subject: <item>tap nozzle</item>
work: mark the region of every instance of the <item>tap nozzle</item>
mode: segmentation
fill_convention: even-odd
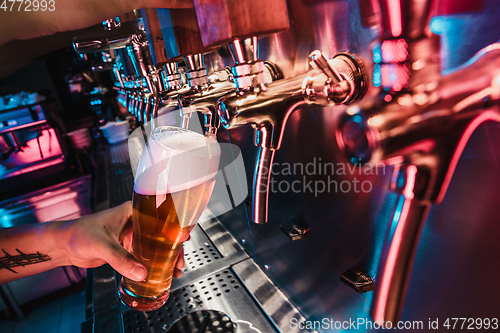
[[[319,51],[312,52],[311,59],[315,68],[297,77],[274,82],[266,86],[263,82],[264,63],[256,60],[254,43],[245,43],[247,52],[235,47],[236,52],[233,56],[237,64],[232,69],[236,85],[239,90],[220,99],[217,104],[217,109],[223,126],[228,129],[248,124],[253,126],[255,131],[255,144],[259,147],[254,174],[252,219],[257,223],[267,223],[267,203],[269,183],[274,153],[280,147],[286,123],[291,113],[299,106],[306,103],[321,105],[348,104],[360,99],[364,96],[368,86],[368,82],[363,63],[354,55],[346,52],[337,54],[332,60],[327,61]]]

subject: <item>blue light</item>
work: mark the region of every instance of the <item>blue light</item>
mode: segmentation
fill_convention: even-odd
[[[353,117],[352,115],[352,120],[357,123],[360,124],[363,120],[361,116],[359,115],[354,115]]]
[[[402,211],[405,203],[406,199],[404,195],[400,195],[396,208],[393,219],[391,224],[389,234],[391,239],[393,235],[400,220]]]
[[[9,215],[5,215],[1,217],[0,223],[0,227],[4,228],[8,228],[14,226],[14,224],[10,218],[10,216]]]
[[[376,87],[380,87],[381,83],[381,66],[377,64],[372,68],[374,68],[373,79],[373,85]]]
[[[382,60],[381,47],[379,43],[378,43],[374,45],[373,52],[373,61],[377,64],[381,62]]]
[[[448,28],[447,20],[444,18],[439,16],[435,16],[437,17],[432,18],[430,24],[430,28],[432,32],[438,35],[446,31]]]

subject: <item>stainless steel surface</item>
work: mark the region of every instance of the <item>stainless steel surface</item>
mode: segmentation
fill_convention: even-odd
[[[2,217],[0,220],[0,227],[6,228],[16,225],[39,223],[51,221],[72,219],[87,215],[92,212],[91,201],[92,197],[90,176],[85,176],[68,181],[32,192],[0,202],[0,210]]]
[[[235,89],[234,84],[226,80],[226,81],[211,82],[203,87],[197,87],[193,88],[188,91],[181,93],[177,96],[179,106],[183,119],[182,127],[186,129],[193,112],[200,112],[205,115],[204,124],[206,133],[213,134],[215,135],[220,125],[220,119],[216,110],[215,105],[218,99],[222,96]]]
[[[184,245],[186,267],[183,271],[182,277],[173,280],[172,287],[172,291],[182,286],[188,285],[218,270],[232,266],[236,263],[248,258],[248,255],[234,239],[216,219],[212,219],[201,222],[191,233],[191,240]]]
[[[142,330],[150,330],[154,332],[166,332],[177,321],[187,314],[206,309],[221,311],[231,318],[232,322],[245,328],[240,330],[236,327],[235,332],[248,332],[250,327],[255,328],[254,332],[264,332],[268,333],[276,331],[272,325],[264,315],[236,276],[232,269],[228,268],[212,273],[206,277],[172,292],[169,299],[165,305],[157,311],[146,313],[140,313],[130,310],[123,314],[123,324],[126,332],[134,332]]]
[[[121,59],[123,64],[118,63],[112,68],[117,69],[116,77],[120,78],[124,76],[126,82],[134,82],[138,79],[140,84],[125,88],[123,82],[119,80],[119,85],[115,88],[122,93],[128,92],[129,99],[127,99],[128,111],[135,116],[142,123],[146,123],[157,118],[161,100],[160,93],[164,91],[173,84],[176,88],[175,78],[171,78],[165,83],[164,78],[163,69],[157,69],[154,65],[144,26],[142,19],[138,19],[114,26],[110,25],[99,32],[75,37],[73,43],[75,49],[77,53],[81,54],[125,48],[126,52],[120,53],[129,59]],[[134,74],[127,77],[124,73],[125,64],[128,60],[132,66]]]
[[[497,110],[499,69],[500,47],[498,43],[487,46],[466,64],[449,75],[437,78],[440,69],[434,65],[439,57],[434,46],[440,45],[435,37],[425,33],[421,23],[416,26],[403,26],[401,13],[382,9],[382,27],[389,23],[390,29],[382,37],[381,62],[373,66],[397,66],[404,61],[411,64],[406,83],[396,82],[393,87],[383,83],[384,89],[372,97],[347,110],[340,121],[337,137],[337,141],[347,158],[354,163],[368,163],[372,165],[382,162],[388,165],[396,165],[392,186],[401,196],[394,214],[381,256],[371,313],[375,321],[396,322],[400,319],[421,231],[432,204],[439,204],[443,199],[461,154],[469,138],[479,125],[486,121],[500,121],[500,115]],[[400,42],[408,46],[405,56],[393,46],[393,59],[385,59],[383,48],[394,42],[393,37],[405,37]],[[426,22],[430,7],[424,3],[416,18]],[[410,11],[423,4],[410,1],[400,8],[402,12]]]
[[[186,56],[184,60],[189,71],[197,71],[205,68],[204,59],[204,55],[200,53],[199,54],[195,54]]]
[[[306,319],[290,302],[286,296],[274,285],[260,268],[256,264],[253,260],[249,259],[233,266],[232,268],[249,292],[261,306],[265,313],[269,316],[280,332],[318,332],[315,330],[298,329],[293,329],[291,323],[303,323]]]
[[[143,28],[143,24],[141,19],[121,23],[120,25],[107,28],[103,27],[99,29],[96,32],[78,36],[74,38],[73,43],[76,52],[82,54],[91,53],[126,47],[132,43],[134,35],[144,35],[146,38]]]
[[[334,57],[330,62],[326,61],[320,51],[314,51],[310,57],[312,61],[323,66],[321,70],[313,69],[297,77],[278,81],[266,87],[260,79],[250,81],[248,85],[241,87],[237,84],[238,90],[220,98],[217,103],[217,110],[221,119],[221,123],[227,130],[244,125],[250,125],[255,129],[254,142],[259,148],[255,167],[252,198],[253,202],[252,211],[252,220],[257,223],[266,223],[268,213],[268,194],[275,150],[279,149],[290,114],[296,110],[301,104],[309,103],[324,105],[351,103],[363,97],[366,91],[368,83],[364,67],[360,60],[354,55],[341,53]],[[246,63],[239,63],[233,68],[234,81],[238,79],[238,74],[234,69]],[[233,57],[237,58],[242,51],[237,52]],[[251,77],[259,74],[244,73]]]

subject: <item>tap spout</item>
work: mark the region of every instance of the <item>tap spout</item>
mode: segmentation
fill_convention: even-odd
[[[426,220],[431,206],[431,201],[421,199],[420,194],[425,187],[429,185],[428,170],[411,164],[406,164],[396,169],[393,185],[400,194],[397,206],[393,214],[392,221],[385,240],[376,281],[377,286],[372,303],[371,314],[375,322],[389,322],[394,323],[400,318],[417,247],[423,226]]]
[[[262,224],[267,222],[268,210],[268,201],[269,191],[268,191],[271,175],[273,161],[276,150],[259,145],[253,180],[252,211],[252,221],[258,224]],[[265,131],[262,127],[259,131]]]
[[[287,121],[292,112],[297,109],[300,105],[308,103],[320,105],[348,104],[363,97],[367,87],[367,79],[363,65],[360,60],[350,53],[340,53],[331,60],[327,61],[322,59],[322,55],[320,51],[312,53],[317,61],[313,69],[301,75],[288,79],[274,82],[268,86],[253,82],[254,78],[250,75],[240,75],[239,68],[243,71],[246,65],[248,73],[252,73],[252,67],[244,64],[237,64],[233,69],[237,90],[219,99],[217,103],[217,109],[222,125],[227,129],[251,124],[255,130],[255,143],[259,148],[254,176],[253,193],[253,209],[254,223],[267,223],[267,191],[274,153],[280,147]],[[253,53],[234,52],[241,59],[253,57]],[[336,75],[338,80],[331,78],[332,73]],[[256,72],[257,81],[260,72]]]

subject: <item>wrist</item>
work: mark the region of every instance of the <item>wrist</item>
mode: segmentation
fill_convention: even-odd
[[[71,227],[72,221],[57,221],[53,222],[42,223],[40,226],[43,227],[44,238],[48,240],[48,244],[47,253],[51,258],[57,266],[67,266],[72,264],[69,257],[69,249],[68,245],[71,241],[72,236]]]

